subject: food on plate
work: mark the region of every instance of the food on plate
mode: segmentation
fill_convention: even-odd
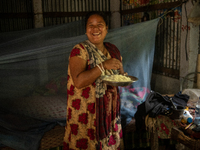
[[[111,76],[106,76],[104,79],[104,80],[114,82],[128,82],[132,81],[130,77],[122,75],[109,75]]]

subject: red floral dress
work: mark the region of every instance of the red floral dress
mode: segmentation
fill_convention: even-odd
[[[92,84],[87,86],[80,89],[77,89],[74,85],[69,68],[68,66],[68,77],[67,92],[68,96],[67,105],[67,120],[65,130],[64,145],[63,150],[74,150],[78,149],[99,150],[115,150],[120,149],[120,145],[123,145],[122,134],[122,130],[120,116],[120,102],[118,90],[116,87],[106,86],[104,90],[104,88],[98,86],[102,84],[99,79]],[[86,43],[80,43],[75,46],[71,52],[70,57],[77,56],[87,61],[87,68],[88,70],[96,66],[95,65],[94,61],[92,61]],[[108,58],[113,57],[118,58],[121,62],[121,57],[118,49],[113,45],[109,43],[104,43],[106,48],[109,52]],[[115,88],[117,94],[115,94],[108,92],[108,88]],[[98,94],[98,89],[100,91]],[[99,93],[104,93],[100,95]]]

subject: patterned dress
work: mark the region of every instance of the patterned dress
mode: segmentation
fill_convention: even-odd
[[[109,86],[103,83],[99,77],[93,84],[87,86],[80,89],[77,89],[74,85],[69,68],[68,66],[68,77],[67,92],[68,96],[67,105],[67,120],[65,129],[64,146],[63,150],[75,150],[79,149],[98,150],[118,150],[123,145],[122,130],[120,116],[120,98],[117,87]],[[112,57],[121,60],[120,53],[116,46],[110,43],[104,43],[105,46],[109,53],[107,57],[93,45],[89,41],[85,41],[85,42],[75,45],[71,52],[69,59],[74,56],[77,56],[87,61],[87,68],[88,70],[94,67],[103,61]],[[118,71],[114,70],[110,70],[105,74],[118,74]],[[116,90],[115,94],[109,92],[108,89],[111,88]]]

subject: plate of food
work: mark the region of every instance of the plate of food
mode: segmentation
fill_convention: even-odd
[[[134,81],[135,83],[138,79],[137,77],[126,75],[128,76],[122,75],[103,75],[105,76],[101,76],[102,81],[106,84],[113,86],[126,86],[131,85]]]

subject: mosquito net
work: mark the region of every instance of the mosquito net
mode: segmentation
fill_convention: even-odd
[[[66,92],[68,57],[74,45],[87,39],[85,33],[83,20],[66,24],[56,26],[15,32],[1,33],[0,38],[0,108],[1,106],[0,121],[1,130],[0,135],[0,143],[18,149],[37,149],[39,142],[38,142],[45,130],[49,130],[52,126],[48,126],[48,129],[44,127],[52,123],[59,122],[65,124],[66,112]],[[124,124],[128,123],[134,115],[138,105],[144,101],[151,89],[150,85],[154,52],[155,39],[158,19],[153,20],[109,30],[107,35],[105,41],[110,42],[116,45],[120,51],[123,58],[124,69],[129,75],[137,77],[140,80],[127,87],[119,87],[121,99],[121,113]],[[37,125],[40,130],[37,130],[37,139],[33,135]],[[33,120],[27,122],[26,117],[30,117],[34,119],[38,119],[37,121]],[[24,132],[19,134],[19,131],[31,131],[31,133]],[[10,122],[10,116],[16,119]],[[6,114],[10,113],[13,115],[6,116]],[[32,148],[28,147],[26,145],[32,145]],[[25,117],[21,117],[16,120],[20,115]]]

